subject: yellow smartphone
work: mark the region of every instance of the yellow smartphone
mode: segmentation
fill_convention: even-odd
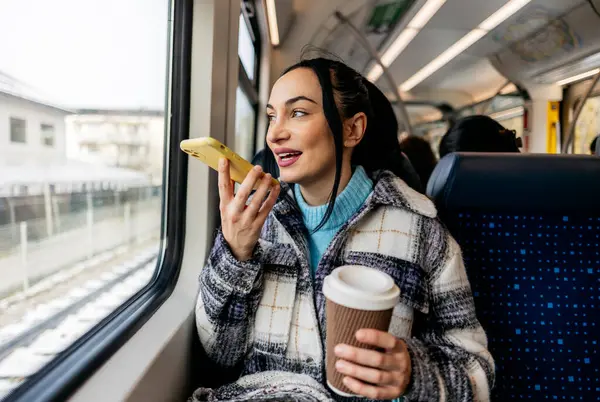
[[[246,176],[252,169],[253,165],[223,144],[214,138],[206,137],[188,139],[181,141],[180,148],[188,154],[200,160],[216,171],[218,171],[219,158],[227,158],[230,162],[230,175],[231,179],[238,183],[242,183]],[[278,179],[272,179],[274,185],[279,185]],[[256,189],[260,183],[258,181],[253,188]],[[262,178],[265,173],[261,173]]]

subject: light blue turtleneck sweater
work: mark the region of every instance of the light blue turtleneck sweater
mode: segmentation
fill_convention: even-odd
[[[302,195],[298,185],[294,186],[294,193],[296,201],[302,213],[303,221],[309,232],[309,237],[310,263],[313,276],[317,269],[318,264],[323,254],[340,228],[345,223],[356,213],[366,200],[371,193],[373,188],[373,183],[361,166],[357,166],[349,182],[342,192],[337,196],[331,216],[321,229],[313,233],[313,231],[319,224],[323,218],[327,209],[327,204],[319,206],[311,206],[307,204]]]

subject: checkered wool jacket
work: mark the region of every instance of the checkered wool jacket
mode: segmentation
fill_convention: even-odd
[[[214,400],[243,400],[258,392],[269,392],[256,387],[266,387],[272,390],[297,389],[294,384],[312,388],[320,397],[297,400],[345,400],[337,395],[329,396],[324,386],[325,305],[322,290],[323,279],[336,267],[343,265],[363,265],[378,269],[392,276],[401,291],[401,302],[395,307],[389,332],[407,342],[412,365],[412,378],[404,399],[411,401],[488,401],[494,375],[494,362],[488,350],[486,336],[476,317],[474,305],[459,246],[436,217],[436,209],[430,200],[413,190],[390,172],[382,171],[374,175],[374,190],[360,209],[337,233],[323,255],[313,281],[310,273],[307,236],[300,212],[288,198],[280,197],[264,226],[253,259],[242,263],[234,258],[221,232],[217,233],[215,244],[200,277],[200,291],[196,308],[196,323],[201,342],[210,360],[222,369],[240,367],[245,378],[213,395]],[[286,191],[293,197],[289,186],[283,183],[282,192]],[[278,378],[276,384],[267,378]]]

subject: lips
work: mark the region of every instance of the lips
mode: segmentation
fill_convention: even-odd
[[[276,156],[277,162],[280,167],[288,167],[292,165],[299,159],[303,152],[288,148],[278,148],[273,151]]]

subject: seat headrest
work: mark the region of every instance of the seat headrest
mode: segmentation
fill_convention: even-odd
[[[600,210],[600,159],[594,156],[569,155],[526,154],[472,153],[452,153],[441,159],[432,174],[427,186],[427,194],[433,199],[440,210],[472,208],[476,209],[514,211],[543,211],[548,213],[593,212],[597,214]]]

